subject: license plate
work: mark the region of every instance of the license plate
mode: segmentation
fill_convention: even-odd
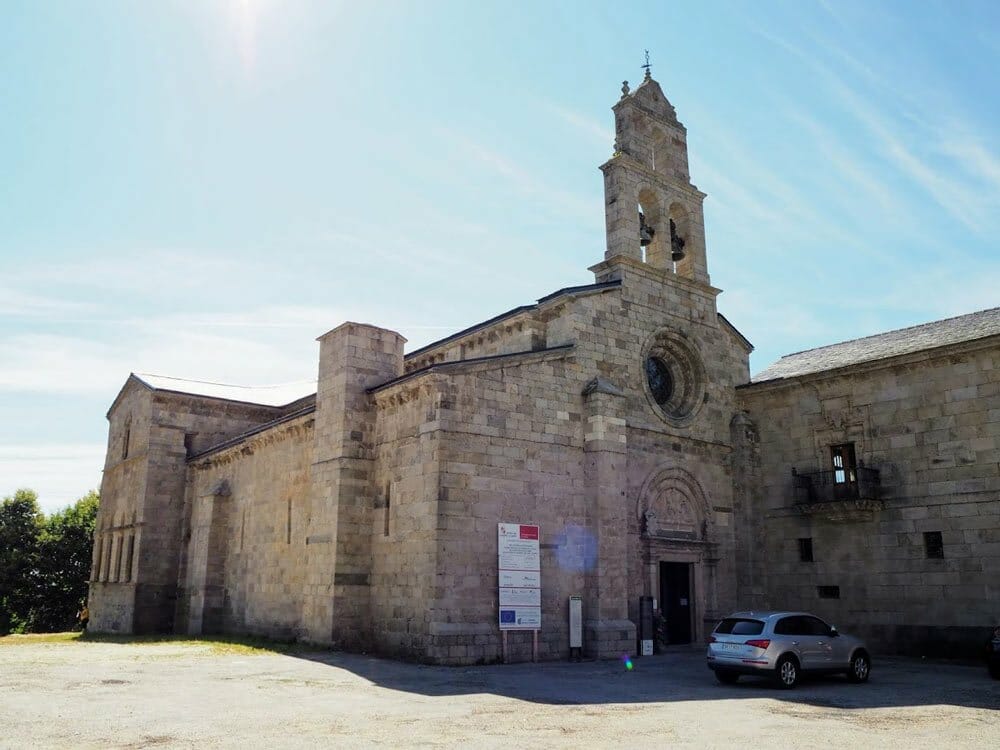
[[[740,649],[740,645],[735,643],[724,643],[720,645],[722,646],[722,650],[727,651],[737,651]]]

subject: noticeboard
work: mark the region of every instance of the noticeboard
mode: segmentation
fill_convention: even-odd
[[[499,625],[501,630],[538,630],[541,625],[541,603],[539,527],[535,525],[499,523],[498,530]]]

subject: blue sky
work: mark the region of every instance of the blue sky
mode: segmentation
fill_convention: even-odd
[[[704,192],[710,272],[721,310],[756,346],[751,368],[759,371],[784,353],[1000,305],[1000,89],[1000,5],[993,2],[345,2],[191,0],[187,2],[7,2],[0,6],[0,440],[0,496],[32,486],[50,511],[99,486],[107,428],[105,412],[131,370],[256,386],[315,378],[318,335],[347,319],[385,325],[407,336],[409,350],[562,287],[593,282],[587,267],[604,257],[601,163],[611,155],[612,112],[623,79],[640,82],[643,49],[650,49],[654,74],[688,129],[692,180]]]

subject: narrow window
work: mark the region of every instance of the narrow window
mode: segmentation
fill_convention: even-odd
[[[940,559],[944,559],[944,554],[942,534],[940,531],[932,531],[923,533],[924,540],[925,552],[926,558]]]
[[[817,591],[819,598],[830,599],[840,599],[840,591],[839,586],[818,586]]]
[[[184,445],[186,457],[190,458],[194,453],[193,449],[194,437],[195,437],[193,433],[185,433],[184,438]]]
[[[100,580],[105,582],[109,581],[109,572],[111,560],[112,539],[105,533],[105,542],[103,545],[103,558],[101,562],[101,567]]]
[[[384,516],[384,525],[383,532],[384,536],[389,536],[390,530],[390,505],[391,501],[390,492],[391,485],[387,483],[385,491]]]
[[[241,553],[243,551],[244,543],[246,520],[246,511],[244,508],[241,513],[241,524],[239,544],[239,549]]]
[[[855,449],[853,443],[848,443],[831,446],[831,453],[834,475],[834,484],[840,485],[856,483],[856,470]]]
[[[291,500],[290,497],[287,501],[286,535],[286,544],[290,544],[291,540],[291,534],[292,512]]]
[[[800,562],[814,562],[812,538],[799,538],[798,541]]]
[[[100,575],[103,552],[103,535],[98,535],[96,542],[96,553],[93,557],[91,577],[91,581],[100,581]]]
[[[131,416],[127,417],[125,422],[122,446],[122,460],[128,458],[131,426]]]
[[[122,543],[124,539],[121,534],[115,534],[114,549],[114,556],[111,565],[111,580],[116,583],[121,580],[122,564]]]
[[[131,582],[131,577],[135,535],[133,531],[128,537],[124,562],[124,566],[122,580],[125,582]]]

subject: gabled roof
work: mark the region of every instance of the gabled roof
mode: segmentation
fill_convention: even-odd
[[[430,372],[444,372],[491,364],[501,366],[526,360],[542,359],[561,354],[567,354],[573,351],[575,344],[566,344],[547,348],[534,350],[528,350],[456,360],[443,361],[415,370],[393,379],[366,389],[368,393],[376,393]]]
[[[143,373],[132,373],[134,377],[152,390],[166,391],[232,401],[276,407],[285,406],[315,393],[318,385],[314,380],[267,386],[243,386],[193,380]]]
[[[525,312],[536,310],[544,304],[562,297],[601,291],[621,287],[621,281],[617,279],[605,282],[563,288],[541,298],[534,305],[523,305],[433,342],[405,355],[405,359],[415,358],[431,350],[454,341],[468,335]]]
[[[623,99],[629,100],[665,119],[680,124],[677,120],[676,110],[666,97],[657,81],[648,76],[633,92]]]
[[[754,348],[753,344],[736,328],[734,324],[730,321],[721,313],[717,313],[717,316],[721,323],[737,337],[744,346],[748,354],[753,352]]]
[[[807,375],[889,358],[1000,335],[1000,307],[928,323],[786,355],[754,377],[752,384]]]

